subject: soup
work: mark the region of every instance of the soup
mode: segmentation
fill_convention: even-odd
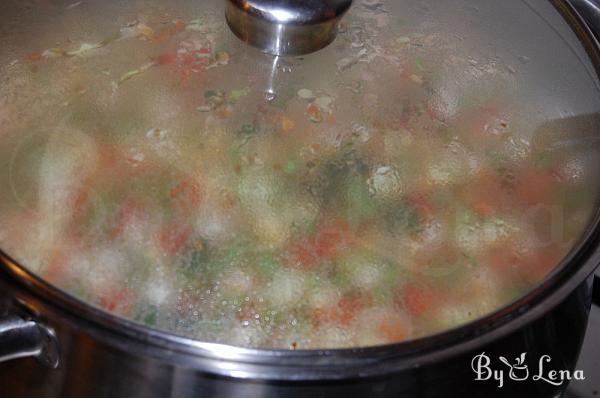
[[[520,100],[514,68],[471,56],[469,49],[440,28],[418,23],[404,24],[387,12],[384,4],[371,1],[357,4],[342,25],[336,42],[320,53],[300,58],[276,59],[240,44],[224,25],[220,1],[201,5],[141,3],[131,7],[111,3],[48,5],[37,31],[47,35],[26,38],[28,45],[13,62],[6,60],[0,73],[0,180],[5,188],[0,194],[0,243],[7,253],[48,281],[88,303],[125,318],[199,340],[249,347],[302,349],[356,347],[393,343],[438,333],[487,315],[527,293],[556,267],[581,236],[592,213],[597,183],[589,172],[594,159],[589,148],[554,146],[550,135],[534,133],[535,104]],[[74,22],[88,15],[86,26]]]

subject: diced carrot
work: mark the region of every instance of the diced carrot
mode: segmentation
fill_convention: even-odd
[[[198,73],[204,71],[209,64],[213,61],[211,57],[205,56],[212,53],[211,52],[210,48],[201,48],[201,49],[181,54],[178,58],[179,60],[178,71],[180,75],[180,87],[186,87],[191,79],[193,73]]]
[[[404,289],[403,299],[404,304],[409,313],[415,316],[419,316],[430,310],[434,304],[434,297],[433,293],[424,287],[409,286]]]
[[[283,131],[287,132],[292,130],[295,126],[294,122],[292,120],[285,116],[282,116],[281,121],[281,127]]]
[[[355,318],[363,307],[364,306],[361,299],[358,297],[344,297],[338,302],[337,309],[335,316],[336,321],[343,325],[349,325],[351,321]]]
[[[154,30],[148,26],[142,23],[137,24],[137,29],[140,34],[144,36],[148,39],[152,41],[156,41],[156,34]]]
[[[312,245],[305,243],[296,243],[288,249],[289,256],[294,265],[299,265],[302,269],[309,270],[313,268],[317,265],[317,258],[313,250]]]
[[[331,304],[324,308],[315,309],[311,314],[311,322],[316,327],[325,323],[333,323],[345,326],[348,326],[359,314],[364,308],[372,304],[369,300],[369,297],[361,296],[345,296],[338,301]]]
[[[88,191],[85,186],[75,192],[74,197],[72,211],[76,218],[82,216],[89,208],[89,202],[90,196]]]
[[[114,288],[110,289],[109,293],[104,296],[100,298],[99,304],[101,308],[107,311],[112,312],[127,304],[127,300],[128,292],[127,288]]]
[[[328,323],[332,318],[332,311],[328,308],[316,308],[318,309],[313,309],[310,315],[310,321],[313,327],[318,328],[320,325]]]
[[[405,67],[400,74],[400,78],[405,81],[409,81],[410,79],[410,77],[413,73],[413,69],[410,67]]]
[[[408,198],[408,201],[412,204],[419,215],[424,219],[429,219],[433,215],[434,211],[433,206],[429,199],[426,195],[420,194],[422,195],[415,195]]]
[[[314,244],[315,248],[315,252],[318,256],[329,260],[333,260],[336,257],[338,246],[343,243],[344,237],[341,231],[335,228],[327,228],[319,231],[316,235]]]
[[[26,55],[25,60],[26,62],[31,63],[37,62],[43,59],[43,54],[36,52],[34,52]]]
[[[185,30],[186,26],[185,22],[182,20],[176,20],[173,27],[171,31],[175,33],[181,32],[181,31]]]
[[[56,249],[50,254],[48,263],[46,267],[43,271],[44,278],[51,282],[56,282],[60,280],[62,274],[64,273],[67,262],[67,256],[61,249]]]
[[[175,224],[164,228],[160,234],[159,239],[159,243],[162,250],[168,255],[174,255],[180,252],[187,243],[191,234],[189,228]]]
[[[473,211],[475,211],[475,213],[481,217],[486,217],[490,216],[494,213],[495,209],[492,205],[484,201],[479,201],[481,202],[475,203],[472,207]]]
[[[405,321],[398,316],[390,316],[383,319],[378,326],[379,331],[389,343],[395,342],[399,342],[405,340],[409,334],[409,332]]]
[[[233,116],[233,111],[231,107],[227,106],[222,106],[224,107],[220,107],[217,112],[217,116],[221,119],[225,119],[229,118]]]
[[[202,191],[198,182],[188,179],[190,180],[183,180],[172,187],[169,193],[170,197],[177,208],[186,212],[193,210],[198,207],[202,200]]]
[[[165,65],[173,63],[177,58],[177,54],[175,53],[166,53],[159,55],[156,60],[157,64],[160,65]]]
[[[344,244],[351,243],[353,237],[343,224],[331,220],[322,221],[317,228],[317,232],[312,236],[295,243],[287,250],[288,256],[294,264],[298,264],[305,269],[311,269],[323,260],[329,261],[333,261],[336,257],[339,250]]]
[[[168,28],[167,27],[166,33],[167,39],[170,39],[172,36],[185,30],[186,25],[184,21],[180,20],[176,20],[173,25]]]
[[[481,262],[488,265],[497,271],[501,272],[505,272],[518,265],[521,259],[513,244],[508,242],[504,243],[498,244],[487,249],[481,258]]]
[[[306,112],[307,114],[312,120],[317,121],[321,121],[322,119],[322,114],[319,108],[316,104],[312,103],[310,103],[307,107]]]
[[[114,223],[111,227],[107,232],[108,238],[111,240],[116,239],[123,231],[127,225],[137,215],[141,214],[143,210],[143,205],[142,201],[136,198],[129,198],[124,201],[119,210]]]
[[[489,170],[483,170],[474,179],[472,184],[470,184],[465,188],[464,197],[465,203],[480,216],[488,216],[492,214],[496,211],[500,211],[515,202],[513,191],[503,187],[500,177],[495,173]]]
[[[519,197],[525,204],[532,205],[543,202],[554,189],[557,181],[552,171],[544,170],[527,170],[524,174],[517,178],[520,180],[517,188],[517,193]]]
[[[331,322],[346,326],[348,326],[356,317],[364,307],[366,305],[360,297],[343,297],[336,303],[332,303],[332,305],[327,308],[315,310],[312,315],[312,323],[316,325]]]
[[[313,310],[311,317],[312,324],[316,326],[326,323],[335,323],[344,326],[348,326],[358,315],[364,307],[364,305],[358,297],[342,297],[337,303],[333,303],[329,307]]]
[[[189,65],[193,64],[195,59],[194,58],[192,54],[188,53],[185,53],[181,55],[181,57],[183,65],[189,66]]]
[[[181,69],[180,74],[180,79],[179,86],[183,88],[187,87],[190,81],[192,76],[193,70],[191,66],[185,67],[185,66]]]
[[[185,24],[182,20],[177,20],[173,24],[166,27],[162,29],[156,33],[151,37],[151,40],[157,43],[163,43],[169,40],[176,34],[184,30],[185,28]]]
[[[516,278],[515,273],[520,275],[529,282],[537,282],[544,278],[560,261],[564,254],[559,248],[553,245],[531,251],[524,254],[518,253],[513,243],[497,244],[488,250],[482,255],[481,262],[490,266],[500,275],[504,274],[508,280]]]
[[[109,144],[99,144],[99,155],[97,161],[94,165],[94,169],[89,178],[91,185],[96,185],[99,178],[109,178],[112,183],[119,181],[120,182],[128,182],[128,175],[125,171],[130,168],[125,166],[129,164],[129,163],[119,147],[115,145]]]

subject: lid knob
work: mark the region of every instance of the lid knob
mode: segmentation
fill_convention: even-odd
[[[321,49],[329,44],[335,39],[338,22],[351,5],[352,0],[226,0],[226,18],[229,26],[235,35],[245,42],[266,52],[275,55],[299,55],[314,52]]]

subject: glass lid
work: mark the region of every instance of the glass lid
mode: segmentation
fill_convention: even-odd
[[[68,293],[121,317],[198,340],[249,347],[296,349],[356,347],[387,344],[435,334],[482,317],[523,296],[547,276],[580,240],[596,208],[600,143],[596,130],[600,101],[595,72],[575,34],[549,1],[478,1],[356,0],[340,24],[335,42],[318,52],[300,57],[273,57],[243,43],[227,28],[222,0],[7,1],[0,8],[0,247],[21,264]]]

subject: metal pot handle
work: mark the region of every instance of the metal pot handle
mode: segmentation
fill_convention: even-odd
[[[592,294],[592,300],[595,305],[600,306],[600,276],[595,274],[594,279]]]
[[[600,40],[600,0],[569,0],[569,1],[586,23],[595,35],[596,39]]]
[[[0,316],[0,363],[8,360],[27,357],[35,357],[44,365],[50,368],[57,368],[59,364],[59,351],[56,336],[52,329],[34,320],[29,320],[17,315],[9,315],[5,316]]]

